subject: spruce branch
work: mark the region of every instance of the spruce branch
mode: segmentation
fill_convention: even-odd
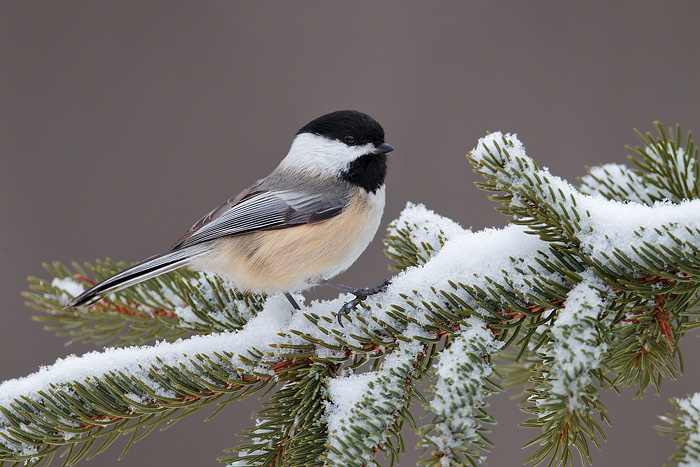
[[[32,293],[27,292],[23,295],[29,299],[28,306],[45,313],[32,318],[43,323],[46,329],[54,332],[61,337],[68,337],[72,341],[79,341],[104,345],[114,341],[118,345],[140,344],[151,341],[156,338],[172,341],[183,335],[188,331],[177,326],[177,316],[169,310],[173,304],[164,305],[166,298],[155,294],[164,290],[166,278],[160,278],[153,281],[154,292],[149,300],[137,291],[130,291],[135,296],[130,300],[105,300],[94,305],[87,309],[69,309],[66,305],[69,300],[80,293],[87,287],[125,267],[125,263],[117,263],[107,260],[94,266],[88,265],[84,268],[74,263],[72,269],[60,263],[44,264],[45,269],[53,275],[53,281],[48,281],[33,277],[29,278]],[[140,301],[144,306],[139,306],[135,300]]]
[[[584,280],[572,289],[566,302],[559,311],[555,322],[551,329],[551,340],[538,351],[543,361],[531,378],[533,383],[528,400],[535,406],[522,409],[537,416],[525,421],[521,426],[541,429],[542,434],[531,441],[528,445],[540,444],[542,446],[527,460],[540,464],[549,460],[549,465],[572,465],[570,445],[578,451],[582,463],[592,462],[587,442],[588,438],[600,449],[596,436],[605,438],[601,428],[594,420],[593,413],[597,412],[603,421],[609,424],[604,407],[599,401],[599,394],[593,383],[605,381],[601,366],[608,349],[607,343],[601,336],[606,330],[602,329],[600,317],[605,315],[605,285],[595,277],[588,281]]]
[[[422,205],[418,205],[408,202],[401,218],[389,223],[388,232],[384,242],[387,247],[384,251],[386,255],[398,264],[389,266],[391,270],[401,271],[407,268],[423,265],[439,251],[452,236],[460,233],[463,229],[456,223],[425,209]]]
[[[474,466],[486,459],[480,453],[490,449],[494,444],[484,435],[490,430],[485,425],[495,423],[495,419],[488,414],[485,409],[488,405],[484,399],[500,388],[489,380],[495,375],[489,357],[499,351],[503,343],[495,340],[493,334],[487,329],[483,320],[473,317],[466,320],[449,344],[449,347],[440,353],[436,370],[439,380],[432,390],[433,399],[428,406],[435,415],[434,420],[421,429],[421,445],[424,454],[431,449],[430,458],[423,460],[419,465],[433,466],[450,465]]]
[[[684,142],[680,125],[666,129],[658,122],[653,122],[659,135],[655,137],[649,132],[643,134],[635,129],[642,146],[626,146],[632,154],[628,157],[635,167],[631,168],[621,164],[608,164],[588,169],[588,175],[581,178],[581,192],[589,194],[598,194],[610,199],[621,201],[633,201],[650,205],[656,202],[667,200],[678,202],[685,199],[697,199],[700,194],[698,150],[689,131]]]
[[[699,327],[700,201],[679,200],[696,189],[697,153],[690,138],[680,143],[680,129],[674,137],[645,138],[638,169],[599,169],[583,186],[599,194],[592,197],[537,166],[514,136],[495,133],[483,138],[467,158],[486,181],[480,184],[512,220],[506,228],[471,232],[419,205],[409,205],[390,226],[385,245],[400,272],[385,291],[369,298],[339,327],[335,314],[349,297],[311,303],[292,315],[284,296],[263,297],[240,293],[218,278],[185,270],[119,293],[79,315],[62,308],[69,298],[84,289],[81,282],[99,279],[126,265],[102,264],[87,269],[52,265],[53,282],[34,280],[30,298],[57,330],[79,340],[130,343],[198,334],[180,341],[136,348],[111,349],[61,361],[26,379],[0,384],[0,457],[6,465],[49,463],[61,449],[67,450],[66,466],[99,453],[123,432],[131,436],[130,443],[213,402],[223,406],[273,384],[276,390],[235,455],[220,459],[231,465],[287,466],[312,465],[376,465],[376,455],[383,453],[395,464],[404,448],[401,430],[405,424],[419,431],[427,465],[474,465],[490,446],[486,425],[491,422],[484,399],[497,388],[491,357],[507,361],[515,371],[502,374],[524,384],[530,400],[522,408],[534,416],[524,424],[542,431],[529,445],[540,445],[528,461],[561,465],[590,462],[589,443],[604,437],[599,421],[608,422],[598,394],[618,384],[636,386],[639,394],[682,371],[678,343],[688,330]],[[434,415],[433,421],[419,428],[408,409],[419,402]],[[414,388],[420,380],[437,377],[428,398]],[[661,192],[671,201],[650,205]],[[672,171],[661,166],[676,163]]]
[[[28,460],[34,465],[46,460],[46,466],[61,447],[68,449],[64,465],[72,465],[84,458],[94,456],[109,445],[122,433],[131,436],[127,447],[164,423],[169,425],[209,404],[216,403],[224,406],[259,390],[276,379],[276,372],[285,372],[296,360],[287,353],[285,358],[271,352],[268,346],[282,339],[275,331],[281,326],[269,326],[273,321],[283,323],[291,317],[289,310],[255,321],[244,329],[236,332],[199,336],[173,343],[161,343],[153,347],[134,347],[108,350],[79,357],[69,357],[24,379],[7,381],[0,388],[0,461],[0,465],[18,465]]]
[[[329,434],[325,466],[362,466],[370,464],[378,451],[385,451],[391,458],[392,465],[398,460],[398,456],[403,449],[401,431],[403,418],[409,417],[408,408],[412,393],[415,389],[413,379],[420,375],[425,361],[426,345],[415,337],[430,337],[414,325],[407,327],[406,336],[392,352],[387,355],[378,370],[328,380],[329,403],[326,408]]]
[[[333,376],[334,366],[313,364],[309,359],[287,360],[284,365],[277,365],[276,370],[277,379],[284,384],[264,406],[262,411],[256,415],[256,426],[245,431],[248,442],[239,445],[233,450],[239,452],[238,456],[221,457],[219,460],[230,466],[273,466],[278,465],[303,466],[323,466],[324,443],[320,441],[327,438],[327,431],[324,419],[325,388],[323,382],[327,378]]]
[[[25,379],[6,382],[2,388],[0,427],[0,465],[18,465],[28,460],[33,466],[44,460],[46,466],[60,448],[67,447],[64,465],[73,465],[82,459],[92,457],[106,448],[122,433],[130,436],[129,446],[163,423],[171,424],[211,403],[226,404],[245,397],[266,385],[275,376],[270,365],[261,363],[263,354],[254,348],[225,342],[232,336],[222,335],[201,338],[174,344],[161,344],[154,348],[113,349],[104,353],[71,358],[56,363],[51,370],[43,370]],[[242,370],[245,366],[259,364],[257,369]],[[212,348],[206,353],[191,352],[208,347]],[[71,380],[61,381],[61,374],[70,375]],[[201,339],[208,340],[204,345],[195,345]]]
[[[640,170],[647,184],[657,188],[659,196],[664,196],[658,200],[668,199],[676,203],[686,199],[697,199],[700,194],[700,162],[698,158],[698,151],[689,132],[684,142],[680,124],[674,129],[665,130],[662,124],[658,121],[653,123],[658,132],[657,138],[648,132],[644,134],[635,130],[643,146],[627,147],[633,154],[630,159]]]
[[[669,224],[656,226],[644,225],[653,213],[643,206],[625,205],[632,223],[620,225],[620,220],[629,218],[620,213],[620,219],[614,219],[622,205],[602,204],[594,198],[585,197],[570,185],[536,166],[525,154],[520,142],[509,136],[484,138],[470,159],[488,180],[482,187],[493,192],[507,192],[494,197],[504,205],[499,210],[514,216],[513,222],[525,225],[530,231],[549,243],[549,252],[553,257],[547,261],[548,266],[568,274],[567,279],[575,284],[579,281],[580,271],[589,268],[619,294],[616,320],[632,319],[638,327],[634,332],[617,325],[612,332],[621,334],[612,350],[608,364],[616,368],[617,382],[638,384],[640,395],[650,383],[657,389],[666,371],[673,377],[677,369],[679,333],[684,332],[683,324],[686,318],[677,313],[667,313],[669,307],[653,307],[653,303],[673,301],[673,308],[679,312],[697,291],[698,257],[693,251],[694,236],[700,233],[698,228],[685,225],[686,219],[683,213],[690,211],[690,206],[679,206],[677,214]],[[615,246],[613,225],[622,231],[635,233],[629,244]],[[514,166],[523,171],[521,178],[513,177]],[[635,339],[640,335],[647,335],[645,339]]]
[[[669,426],[657,426],[655,427],[662,435],[670,437],[679,443],[678,452],[673,454],[669,460],[675,462],[679,466],[691,466],[700,464],[700,392],[686,398],[675,398],[670,400],[677,411],[677,414],[668,414],[659,418]]]
[[[169,273],[116,293],[86,308],[75,309],[66,307],[67,302],[85,289],[127,267],[127,263],[116,263],[108,259],[94,265],[86,264],[84,268],[75,263],[69,268],[59,262],[43,265],[54,278],[51,282],[33,277],[29,278],[32,291],[24,294],[30,301],[27,305],[44,313],[33,318],[45,324],[46,329],[75,341],[90,342],[98,344],[138,345],[158,340],[174,341],[190,332],[201,334],[240,329],[250,317],[261,310],[265,297],[238,291],[219,277],[183,269],[175,273]]]
[[[582,177],[580,189],[582,193],[592,195],[600,195],[610,200],[625,201],[632,201],[649,205],[666,198],[666,194],[659,192],[658,188],[649,185],[641,173],[622,164],[611,163],[587,168],[588,174]]]

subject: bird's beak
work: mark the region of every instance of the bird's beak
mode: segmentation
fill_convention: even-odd
[[[394,147],[386,143],[382,143],[376,147],[375,152],[377,154],[386,154],[393,151]]]

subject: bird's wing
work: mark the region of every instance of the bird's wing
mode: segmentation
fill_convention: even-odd
[[[167,251],[172,251],[180,248],[185,241],[204,226],[220,216],[237,204],[249,197],[254,196],[260,192],[259,188],[260,182],[259,180],[256,184],[244,190],[236,196],[230,198],[222,204],[200,219],[189,229],[181,234],[175,242],[171,246]]]
[[[285,228],[324,221],[338,214],[343,210],[344,204],[341,199],[301,191],[285,190],[262,190],[257,184],[237,196],[230,199],[194,224],[192,228],[181,235],[169,251],[177,250],[221,237],[266,230]]]

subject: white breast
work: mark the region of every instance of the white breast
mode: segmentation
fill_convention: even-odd
[[[352,201],[351,208],[346,211],[348,215],[344,216],[345,212],[338,216],[338,223],[334,223],[334,231],[338,237],[347,237],[347,249],[343,259],[339,259],[338,264],[333,268],[328,268],[318,279],[329,279],[348,269],[358,258],[367,247],[374,237],[380,224],[385,202],[385,186],[383,186],[374,193],[368,193],[360,188]],[[334,240],[328,244],[334,244]]]

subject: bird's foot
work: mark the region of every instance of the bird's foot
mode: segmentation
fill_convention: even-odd
[[[343,315],[347,315],[359,305],[363,301],[368,297],[376,294],[385,291],[391,282],[389,278],[374,287],[368,288],[348,288],[347,292],[354,294],[356,298],[344,304],[339,311],[337,315],[338,322],[341,327],[343,327],[342,320]]]

